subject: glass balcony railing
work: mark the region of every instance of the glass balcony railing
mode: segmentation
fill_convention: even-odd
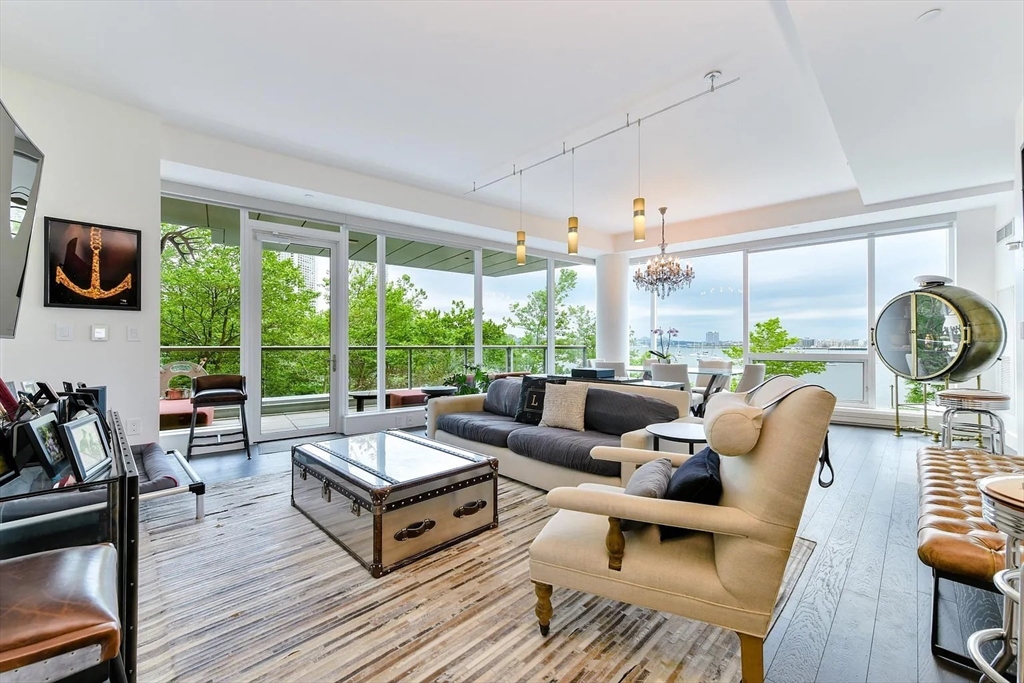
[[[262,374],[260,392],[262,416],[288,415],[328,411],[332,360],[329,346],[268,346],[261,349]],[[389,346],[385,348],[386,389],[406,389],[439,384],[448,376],[464,370],[474,360],[474,347],[470,345],[456,346]],[[161,346],[161,399],[188,399],[191,382],[188,372],[214,374],[238,374],[240,370],[240,346]],[[486,372],[545,372],[545,346],[541,345],[484,345],[483,350],[483,367]],[[350,392],[371,391],[377,388],[377,348],[373,346],[350,346],[349,351],[349,385],[347,393],[350,412],[356,409],[356,401]],[[560,373],[587,363],[587,351],[584,345],[555,345],[556,371]],[[214,422],[237,419],[238,408],[216,408]],[[368,406],[374,406],[375,399],[362,400]],[[250,395],[255,393],[250,385]]]

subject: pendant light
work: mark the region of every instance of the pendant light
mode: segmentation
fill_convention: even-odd
[[[567,237],[568,247],[568,254],[578,254],[578,218],[575,214],[574,187],[574,174],[575,148],[572,149],[571,172],[572,214],[568,219],[568,233]]]
[[[520,228],[517,232],[516,251],[516,262],[517,266],[522,266],[526,264],[526,234],[522,227],[523,210],[522,189],[522,171],[519,172],[520,180]]]
[[[640,118],[636,121],[637,129],[637,148],[638,170],[638,189],[637,196],[633,202],[633,239],[635,243],[645,242],[645,201],[641,194],[640,182],[641,170]]]

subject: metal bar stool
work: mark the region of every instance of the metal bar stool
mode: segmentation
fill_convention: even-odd
[[[982,680],[998,683],[1010,683],[1009,669],[1015,658],[1017,662],[1015,680],[1019,683],[1024,679],[1024,652],[1020,650],[1022,624],[1021,601],[1021,543],[1024,538],[1024,474],[1003,474],[984,478],[976,484],[982,495],[982,517],[1007,536],[1005,551],[1005,569],[996,573],[993,580],[1000,592],[1004,595],[1003,618],[1003,627],[982,630],[974,633],[968,638],[967,649],[972,659],[984,675]],[[983,644],[991,641],[999,641],[1002,647],[995,659],[987,660],[980,649]]]
[[[973,434],[977,436],[980,444],[985,435],[990,437],[991,453],[1002,454],[1005,449],[1005,428],[1002,420],[994,411],[1010,409],[1010,397],[1003,393],[978,389],[948,389],[937,392],[937,404],[946,408],[941,424],[941,432],[944,447],[953,448],[954,432]],[[961,414],[973,415],[980,418],[975,422],[958,419]],[[988,418],[988,424],[981,423],[981,417]],[[997,437],[999,442],[998,451],[996,445]]]
[[[190,460],[193,449],[214,447],[232,443],[244,443],[247,459],[251,458],[245,407],[247,396],[245,389],[245,377],[240,375],[209,375],[192,378],[192,415],[186,460]],[[241,431],[204,436],[195,436],[195,429],[198,409],[202,407],[219,407],[233,405],[240,406]],[[201,439],[216,439],[212,442],[196,441]],[[226,440],[222,437],[242,437]]]

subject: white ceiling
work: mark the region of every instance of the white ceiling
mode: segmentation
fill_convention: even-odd
[[[461,197],[469,189],[597,134],[705,89],[703,74],[713,68],[741,81],[642,124],[642,190],[653,218],[659,205],[668,205],[670,223],[854,190],[869,204],[1013,179],[1013,115],[1024,93],[1024,3],[1012,1],[788,2],[777,0],[734,2],[170,2],[31,2],[4,0],[0,5],[0,60],[4,65],[157,112],[174,126]],[[617,234],[629,230],[637,180],[636,127],[588,146],[576,153],[576,210],[582,226]],[[525,210],[559,220],[571,210],[568,157],[523,174]],[[510,179],[469,197],[475,201],[518,208],[518,181]],[[917,15],[938,5],[944,12],[933,22],[917,23]]]

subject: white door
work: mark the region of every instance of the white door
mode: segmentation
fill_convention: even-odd
[[[337,282],[331,279],[331,273],[340,273],[341,235],[251,220],[247,223],[252,239],[247,260],[249,291],[253,293],[249,310],[245,350],[249,399],[248,414],[252,439],[257,442],[338,432],[340,421],[339,397],[341,361],[335,341],[341,317]]]

